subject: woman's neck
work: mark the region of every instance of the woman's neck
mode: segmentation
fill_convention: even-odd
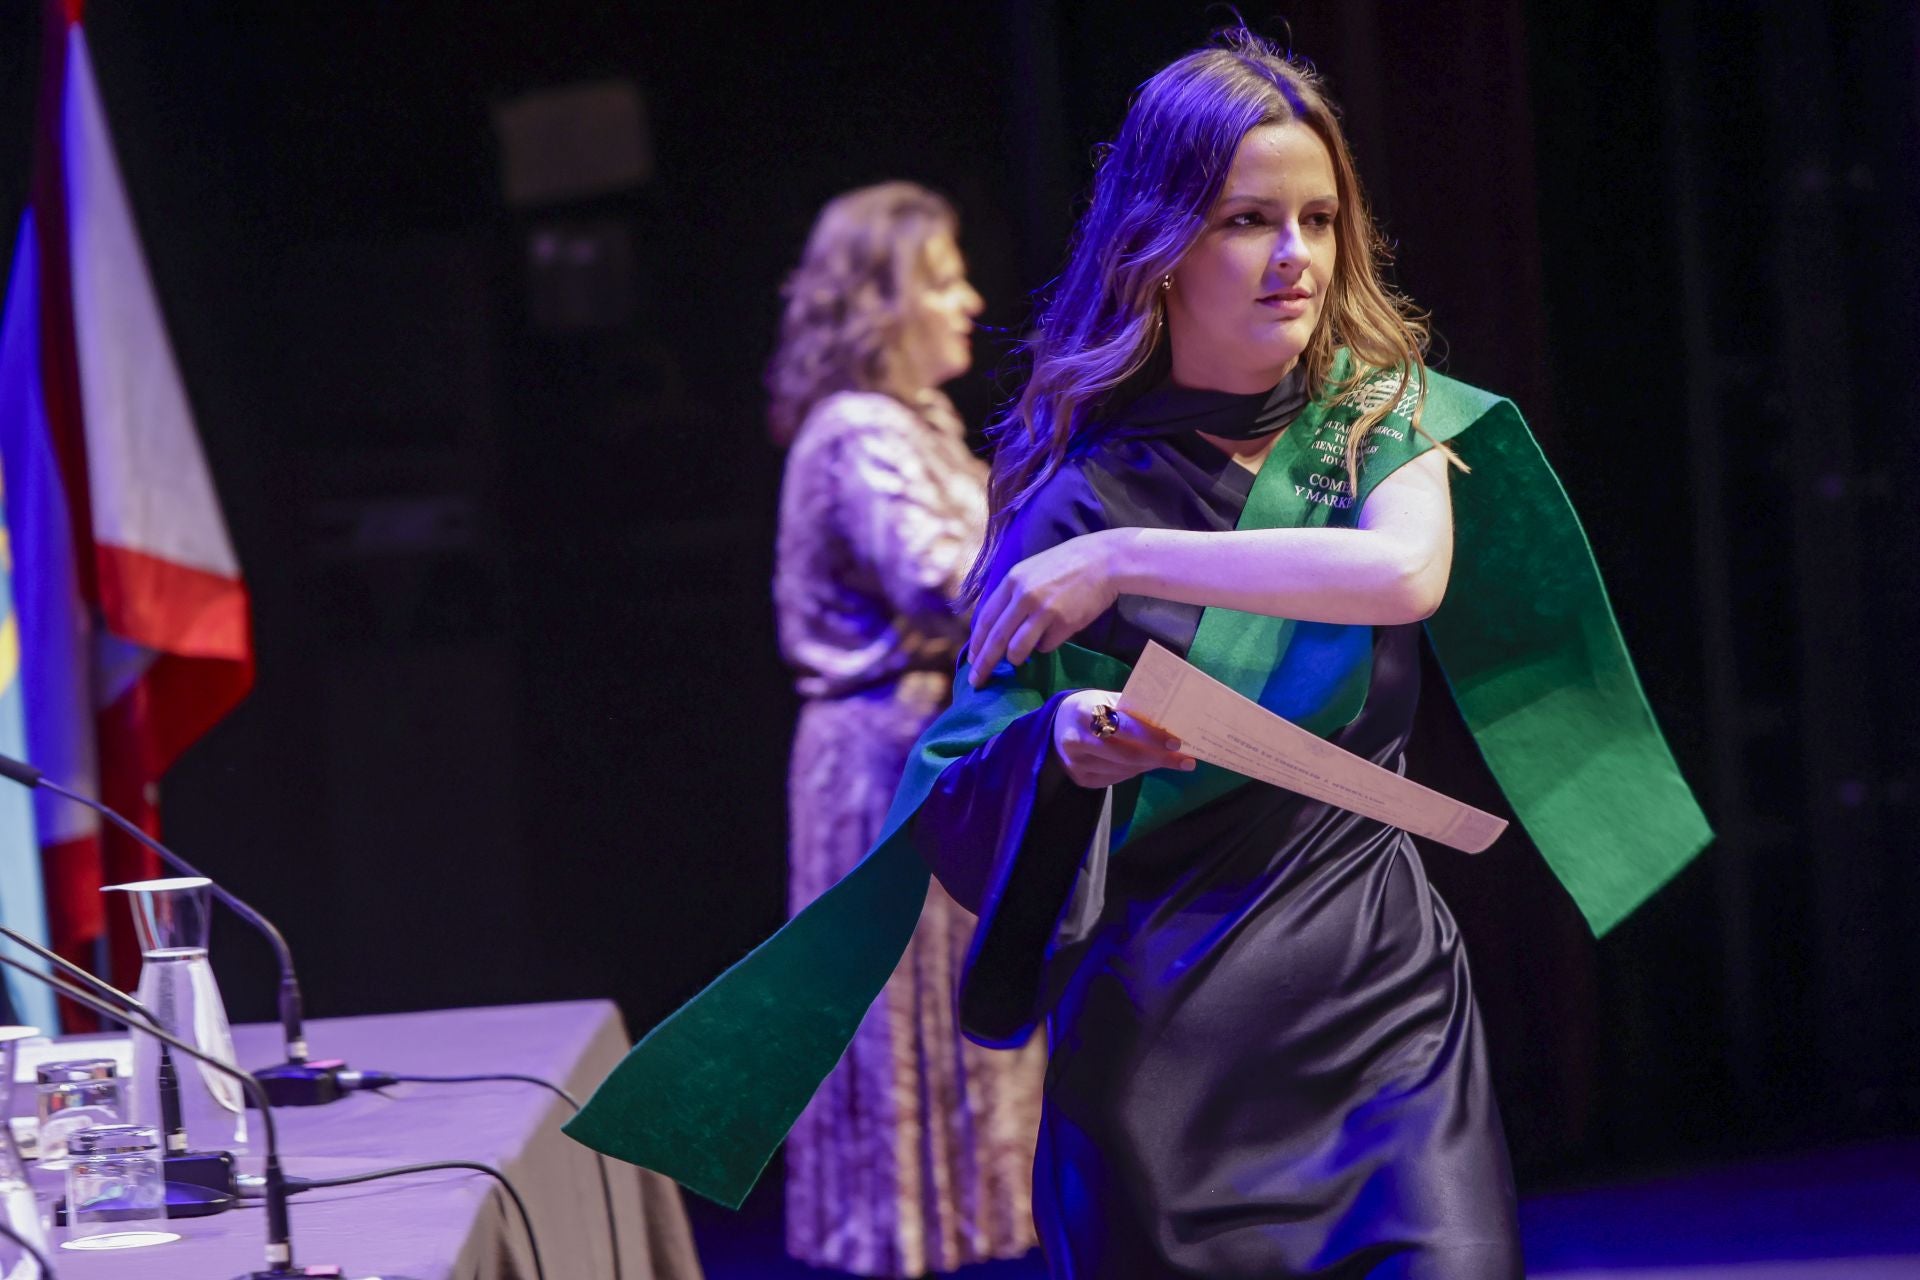
[[[919,379],[894,377],[883,380],[877,389],[907,404],[916,404],[925,398],[934,388],[925,384]]]
[[[1296,355],[1276,368],[1253,369],[1199,366],[1194,360],[1182,361],[1178,344],[1173,344],[1167,378],[1174,386],[1193,391],[1212,391],[1238,395],[1258,394],[1273,389],[1300,365],[1301,355]]]

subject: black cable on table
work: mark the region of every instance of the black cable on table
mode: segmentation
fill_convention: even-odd
[[[543,1078],[524,1074],[498,1073],[459,1075],[433,1075],[399,1074],[383,1072],[378,1074],[382,1082],[433,1084],[460,1084],[504,1082],[529,1084],[545,1089],[561,1098],[574,1113],[581,1109],[581,1103],[564,1088]],[[606,1156],[596,1153],[597,1170],[601,1185],[613,1262],[613,1280],[623,1280],[620,1243]]]
[[[506,1192],[516,1207],[526,1234],[537,1280],[547,1280],[529,1212],[521,1195],[505,1175],[491,1166],[476,1162],[453,1160],[420,1163],[361,1173],[324,1178],[287,1177],[289,1193],[353,1185],[399,1176],[445,1170],[460,1170],[480,1172],[494,1178]]]
[[[54,1280],[54,1272],[47,1258],[43,1252],[4,1222],[0,1222],[0,1236],[19,1246],[36,1264],[44,1280]]]
[[[461,1075],[426,1075],[379,1072],[381,1082],[391,1081],[400,1083],[453,1084],[512,1082],[531,1084],[548,1090],[566,1102],[573,1110],[578,1111],[582,1104],[568,1091],[551,1081],[531,1075],[506,1073],[496,1073]]]

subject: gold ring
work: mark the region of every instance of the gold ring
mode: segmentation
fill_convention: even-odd
[[[1105,740],[1115,736],[1119,730],[1119,724],[1115,712],[1115,708],[1109,705],[1099,705],[1094,708],[1090,716],[1092,732],[1099,738]]]

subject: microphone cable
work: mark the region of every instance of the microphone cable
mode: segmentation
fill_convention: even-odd
[[[559,1098],[574,1112],[579,1112],[582,1104],[568,1091],[554,1082],[532,1075],[509,1073],[442,1075],[405,1074],[376,1071],[353,1072],[355,1088],[376,1090],[399,1083],[433,1084],[522,1083],[545,1089]],[[620,1242],[606,1156],[596,1152],[596,1166],[601,1187],[613,1262],[613,1280],[623,1280]]]
[[[405,1074],[377,1071],[363,1071],[357,1073],[361,1079],[359,1087],[373,1089],[384,1088],[393,1083],[458,1084],[505,1082],[531,1084],[545,1089],[562,1099],[571,1108],[577,1112],[582,1104],[569,1092],[557,1084],[539,1077],[524,1074],[500,1073],[457,1075],[437,1075]]]
[[[536,1280],[546,1280],[546,1274],[529,1211],[520,1193],[501,1171],[483,1163],[457,1160],[418,1163],[359,1173],[320,1178],[304,1178],[290,1175],[285,1180],[289,1195],[315,1190],[348,1186],[401,1176],[438,1171],[468,1171],[482,1173],[494,1179],[513,1202],[527,1238]],[[250,1185],[242,1184],[242,1195],[250,1199],[257,1194]]]

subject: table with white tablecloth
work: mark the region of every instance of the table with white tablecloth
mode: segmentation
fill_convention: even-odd
[[[401,1084],[381,1093],[359,1092],[326,1106],[276,1109],[283,1165],[292,1177],[325,1178],[432,1160],[469,1160],[491,1165],[506,1174],[526,1201],[549,1280],[607,1280],[615,1274],[607,1216],[594,1154],[559,1133],[567,1104],[547,1090],[521,1082],[453,1085]],[[291,1203],[295,1262],[340,1264],[345,1276],[410,1277],[414,1280],[533,1280],[525,1233],[507,1198],[486,1174],[441,1171],[299,1194]],[[518,1074],[540,1077],[584,1098],[629,1047],[620,1016],[610,1002],[591,1001],[312,1020],[306,1030],[316,1057],[343,1058],[355,1069],[426,1075]],[[181,1240],[138,1250],[88,1253],[55,1248],[51,1259],[61,1280],[226,1280],[264,1267],[265,1215],[258,1200],[226,1213],[165,1223]],[[622,1280],[698,1280],[701,1274],[678,1189],[663,1177],[609,1161]],[[278,1026],[245,1024],[234,1029],[241,1064],[253,1070],[277,1060]],[[242,1166],[257,1173],[261,1147],[257,1119]]]

